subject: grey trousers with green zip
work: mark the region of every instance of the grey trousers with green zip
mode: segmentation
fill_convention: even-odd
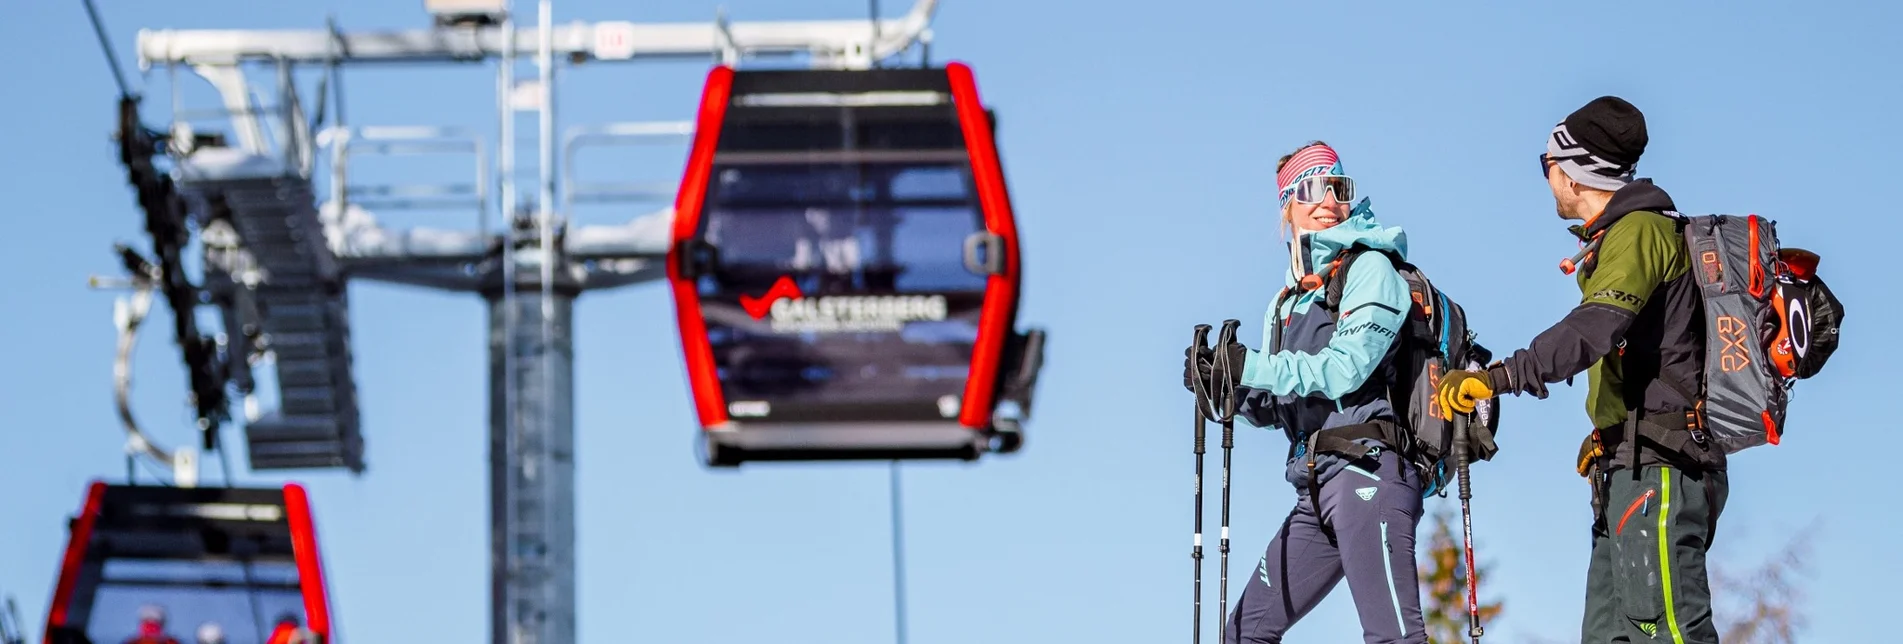
[[[1597,493],[1605,496],[1594,521],[1581,644],[1668,642],[1675,644],[1718,644],[1705,558],[1729,492],[1725,472],[1699,472],[1661,466],[1646,466],[1635,479],[1632,469],[1617,469],[1599,476]]]

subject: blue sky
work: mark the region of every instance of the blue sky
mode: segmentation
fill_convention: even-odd
[[[1625,96],[1648,114],[1652,143],[1640,166],[1690,212],[1758,213],[1778,220],[1785,243],[1813,249],[1849,312],[1844,344],[1826,372],[1798,388],[1784,444],[1738,455],[1714,561],[1749,567],[1797,535],[1811,538],[1807,642],[1873,641],[1884,634],[1903,560],[1888,544],[1899,526],[1884,445],[1894,422],[1890,371],[1903,354],[1877,332],[1897,312],[1890,276],[1895,115],[1903,112],[1893,3],[1413,3],[1039,3],[945,0],[936,22],[935,58],[968,60],[995,109],[1026,252],[1022,323],[1050,328],[1051,346],[1026,450],[975,464],[915,464],[905,468],[912,643],[1165,641],[1185,636],[1191,457],[1179,358],[1193,324],[1238,317],[1253,345],[1287,259],[1274,229],[1273,159],[1309,138],[1332,142],[1385,223],[1407,227],[1414,259],[1462,302],[1489,346],[1516,350],[1576,303],[1577,291],[1554,266],[1575,249],[1533,169],[1545,134],[1566,113],[1602,93]],[[892,641],[885,465],[778,465],[720,473],[699,468],[691,447],[695,428],[666,293],[652,285],[586,296],[577,309],[579,635],[588,641],[879,643]],[[112,295],[85,289],[88,274],[117,274],[111,243],[145,239],[109,140],[115,92],[79,3],[29,2],[0,20],[0,52],[14,62],[0,119],[9,129],[1,179],[13,224],[4,240],[0,379],[0,592],[16,594],[31,623],[42,621],[69,515],[92,477],[122,478],[121,438],[111,406]],[[308,474],[343,636],[349,641],[483,642],[487,629],[485,324],[479,299],[361,282],[350,293],[370,471]],[[1586,488],[1569,463],[1584,430],[1583,383],[1544,400],[1509,399],[1500,458],[1475,469],[1477,544],[1496,571],[1484,583],[1508,604],[1487,642],[1564,641],[1577,632],[1587,554]],[[101,0],[114,45],[128,57],[137,28],[318,28],[329,11],[347,28],[412,27],[424,21],[421,2],[250,3],[237,0],[155,3]],[[357,124],[455,124],[492,131],[491,72],[475,67],[443,71],[403,67],[350,73],[349,116]],[[559,99],[564,124],[691,117],[703,64],[578,69]],[[1241,579],[1295,499],[1280,475],[1281,435],[1239,427],[1234,486],[1234,572]],[[162,322],[142,337],[135,392],[141,419],[174,445],[185,438],[184,376]],[[623,3],[558,2],[556,20],[705,20],[715,2]],[[735,20],[863,17],[859,0],[730,0]],[[1351,641],[1360,633],[1347,593],[1340,589],[1291,634],[1302,641]],[[388,222],[467,226],[460,214],[390,214]],[[671,178],[677,155],[626,163]],[[578,212],[583,221],[615,221],[635,212]]]

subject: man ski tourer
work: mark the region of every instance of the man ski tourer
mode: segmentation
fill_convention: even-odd
[[[1594,99],[1565,118],[1551,133],[1540,162],[1561,219],[1581,221],[1571,229],[1588,246],[1573,269],[1583,298],[1579,305],[1525,348],[1482,371],[1453,371],[1441,380],[1441,404],[1458,412],[1471,411],[1476,400],[1508,393],[1546,397],[1548,385],[1588,372],[1587,406],[1593,429],[1581,446],[1578,469],[1592,483],[1594,516],[1582,638],[1585,644],[1653,640],[1677,643],[1716,643],[1705,557],[1727,497],[1726,452],[1700,430],[1698,403],[1706,350],[1700,293],[1672,198],[1649,179],[1635,178],[1635,167],[1649,142],[1644,115],[1624,99],[1608,96]]]
[[[1313,287],[1343,252],[1357,245],[1405,257],[1406,237],[1400,228],[1379,226],[1366,199],[1349,208],[1357,192],[1332,147],[1316,141],[1282,158],[1276,167],[1283,229],[1291,237],[1288,289],[1311,285],[1278,300],[1266,313],[1263,351],[1253,351],[1237,341],[1215,349],[1196,347],[1185,353],[1185,387],[1198,378],[1210,383],[1215,361],[1243,365],[1225,384],[1236,387],[1239,415],[1258,427],[1280,426],[1291,439],[1285,478],[1298,489],[1297,501],[1250,578],[1225,627],[1225,643],[1278,643],[1289,628],[1312,610],[1345,576],[1368,643],[1426,644],[1414,555],[1415,530],[1422,509],[1423,485],[1418,471],[1404,456],[1377,439],[1353,439],[1367,454],[1355,459],[1309,447],[1318,431],[1395,422],[1400,415],[1386,396],[1395,377],[1396,333],[1410,304],[1410,289],[1386,253],[1369,251],[1348,267],[1342,283],[1338,312],[1322,306],[1326,289]]]

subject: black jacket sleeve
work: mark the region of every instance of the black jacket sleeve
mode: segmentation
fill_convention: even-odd
[[[1670,219],[1658,216],[1629,216],[1614,223],[1605,235],[1596,265],[1580,278],[1582,302],[1560,321],[1536,337],[1528,348],[1514,353],[1499,367],[1488,370],[1490,383],[1496,393],[1530,393],[1540,398],[1546,397],[1546,384],[1562,381],[1585,370],[1613,351],[1653,294],[1682,259],[1681,243]]]
[[[1528,348],[1517,351],[1488,372],[1490,383],[1496,394],[1529,393],[1543,399],[1548,395],[1546,384],[1562,381],[1583,371],[1611,352],[1636,317],[1634,313],[1615,306],[1589,302],[1578,306],[1559,322],[1537,336]]]

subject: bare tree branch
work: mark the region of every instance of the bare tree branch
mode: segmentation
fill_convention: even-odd
[[[1795,644],[1798,634],[1809,624],[1803,604],[1805,597],[1801,582],[1807,571],[1808,557],[1818,531],[1818,521],[1813,521],[1811,525],[1797,531],[1780,551],[1756,569],[1743,573],[1734,572],[1729,566],[1712,566],[1710,574],[1714,600],[1714,615],[1735,615],[1720,621],[1721,639],[1729,644]]]

